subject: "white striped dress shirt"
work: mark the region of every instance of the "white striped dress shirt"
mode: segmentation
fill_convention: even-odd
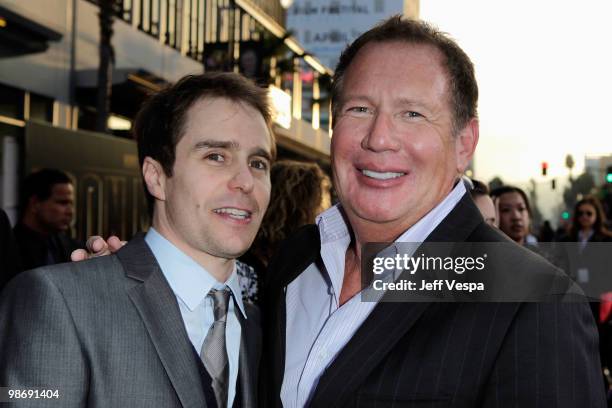
[[[316,222],[321,236],[321,253],[322,265],[318,262],[312,263],[286,289],[286,352],[284,378],[281,390],[281,398],[284,408],[304,407],[313,395],[320,377],[376,306],[376,302],[361,302],[361,296],[356,295],[339,308],[339,298],[343,282],[345,255],[350,243],[349,229],[337,205],[320,214]],[[452,210],[466,192],[463,182],[459,182],[444,200],[399,237],[395,242],[422,242]]]

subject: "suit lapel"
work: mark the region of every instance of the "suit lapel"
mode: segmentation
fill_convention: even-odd
[[[372,312],[326,370],[320,379],[310,404],[314,406],[343,406],[359,387],[388,354],[401,338],[405,336],[431,303],[420,303],[386,302],[382,301],[377,304]],[[462,242],[473,232],[477,225],[483,221],[479,211],[475,206],[470,196],[466,193],[454,208],[427,238],[427,242]]]
[[[143,322],[160,359],[183,407],[207,407],[202,387],[202,383],[197,363],[194,359],[193,348],[186,332],[175,296],[160,269],[152,253],[146,244],[142,235],[138,235],[116,254],[129,277],[142,282],[129,289],[128,294]]]
[[[315,406],[342,406],[353,395],[368,376],[395,345],[412,327],[429,305],[429,303],[384,303],[380,302],[374,309],[355,334],[324,373],[319,381],[310,405]]]

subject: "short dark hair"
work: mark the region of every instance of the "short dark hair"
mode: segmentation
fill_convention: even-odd
[[[478,88],[472,63],[470,59],[454,40],[428,23],[404,18],[400,15],[395,15],[361,35],[342,52],[334,74],[334,79],[331,92],[333,117],[338,118],[339,110],[342,104],[343,80],[346,72],[361,49],[369,43],[373,42],[377,43],[402,42],[414,44],[429,45],[439,50],[443,57],[442,63],[447,72],[450,95],[449,102],[453,111],[453,130],[455,134],[467,124],[470,119],[477,117]]]
[[[227,72],[217,72],[185,76],[176,83],[160,91],[147,100],[138,113],[134,125],[133,133],[138,145],[139,162],[141,167],[146,156],[159,162],[167,176],[172,176],[175,157],[176,147],[183,135],[187,112],[198,101],[205,98],[223,98],[252,107],[262,115],[268,127],[271,140],[272,158],[276,153],[275,141],[271,128],[271,113],[266,90],[239,74]],[[154,199],[144,184],[144,189],[151,215],[153,209]]]
[[[517,193],[521,195],[524,201],[527,210],[530,217],[533,215],[529,200],[525,192],[521,188],[513,186],[502,186],[495,189],[490,193],[491,197],[495,199],[500,197],[501,195],[509,193]]]
[[[72,184],[72,181],[67,174],[57,169],[43,168],[43,169],[33,172],[26,176],[21,184],[20,195],[20,209],[22,213],[26,208],[31,197],[35,197],[41,201],[47,200],[52,194],[53,186],[57,184]]]
[[[472,186],[469,191],[472,197],[474,198],[482,196],[488,196],[489,194],[489,189],[486,184],[480,181],[475,179],[471,179]]]

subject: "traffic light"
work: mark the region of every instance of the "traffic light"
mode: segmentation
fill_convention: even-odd
[[[606,173],[606,177],[605,178],[607,183],[612,183],[612,166],[608,166],[607,169]]]
[[[569,220],[570,216],[570,213],[568,211],[564,211],[562,214],[562,219],[565,220]]]
[[[542,162],[541,165],[542,176],[546,176],[547,175],[548,163],[546,162]]]

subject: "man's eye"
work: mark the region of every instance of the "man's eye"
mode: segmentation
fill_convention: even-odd
[[[414,111],[408,111],[404,113],[404,116],[408,118],[419,118],[424,116],[419,113]]]
[[[251,163],[251,167],[252,167],[259,170],[267,170],[268,168],[268,164],[266,161],[262,160],[252,160]]]
[[[357,114],[359,115],[366,114],[370,113],[370,108],[363,106],[355,106],[347,109],[347,112]]]
[[[225,159],[222,154],[216,153],[209,153],[205,158],[206,160],[218,162],[224,162],[225,160]]]

